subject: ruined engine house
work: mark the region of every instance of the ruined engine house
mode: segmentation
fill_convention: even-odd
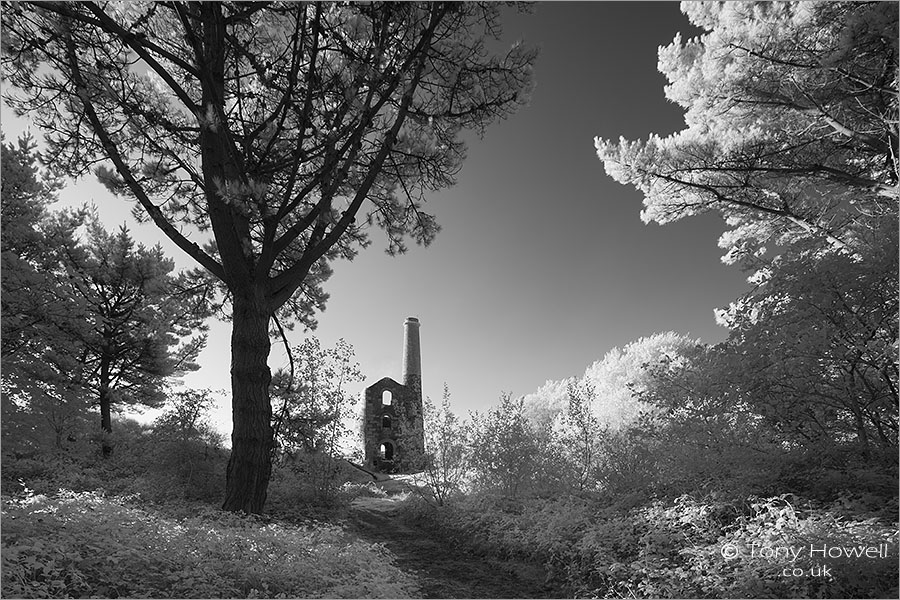
[[[365,389],[363,432],[366,468],[384,472],[408,472],[416,469],[424,452],[424,429],[422,396],[419,321],[416,317],[408,317],[404,325],[402,384],[386,376]]]

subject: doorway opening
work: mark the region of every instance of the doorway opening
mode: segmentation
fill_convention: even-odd
[[[388,461],[392,461],[394,457],[394,447],[392,443],[388,441],[384,441],[380,446],[379,451],[379,455],[382,460]]]

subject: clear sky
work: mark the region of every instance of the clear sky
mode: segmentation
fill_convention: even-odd
[[[416,315],[421,321],[423,391],[438,403],[446,381],[457,413],[483,409],[495,403],[502,391],[518,396],[533,392],[545,381],[577,375],[612,348],[656,332],[674,330],[717,343],[728,334],[715,324],[713,308],[725,306],[748,288],[743,273],[721,263],[717,240],[725,226],[718,217],[704,216],[661,227],[640,222],[641,195],[608,179],[593,147],[593,136],[643,138],[651,133],[668,134],[683,127],[682,111],[663,97],[664,79],[656,68],[658,46],[668,44],[679,31],[687,38],[697,34],[673,2],[542,2],[532,14],[505,13],[504,43],[521,39],[542,49],[535,70],[536,87],[529,107],[490,128],[483,139],[470,137],[468,156],[455,187],[432,196],[427,205],[443,228],[430,248],[411,246],[408,254],[392,258],[383,253],[387,240],[377,232],[372,245],[351,262],[339,261],[325,289],[332,295],[315,334],[328,347],[341,336],[354,346],[368,385],[385,376],[400,378],[404,318]],[[226,389],[229,381],[229,325],[213,323],[209,344],[201,356],[202,369],[184,379],[189,386]],[[95,202],[110,229],[126,220],[130,205],[109,195],[93,181],[84,181],[66,191],[66,198]],[[214,418],[222,432],[230,432],[230,404],[225,394]],[[153,243],[162,239],[150,225],[134,229],[136,238]],[[4,111],[3,128],[9,140],[24,127]],[[272,368],[284,366],[286,359],[280,345],[273,345]],[[192,265],[172,244],[163,244],[181,267]],[[306,334],[299,328],[287,335],[297,345]]]

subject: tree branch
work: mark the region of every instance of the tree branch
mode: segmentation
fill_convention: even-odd
[[[67,58],[73,79],[86,114],[106,154],[113,163],[129,189],[160,230],[179,247],[216,277],[224,281],[224,271],[221,265],[205,252],[195,243],[190,241],[169,222],[159,208],[155,206],[143,188],[137,181],[99,117],[90,99],[88,88],[81,73],[74,42],[70,31],[66,31]]]

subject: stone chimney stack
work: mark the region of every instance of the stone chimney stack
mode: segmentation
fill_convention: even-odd
[[[405,322],[404,327],[403,361],[402,384],[417,389],[421,394],[421,366],[420,343],[419,328],[420,324],[418,318],[414,317],[408,317]]]

